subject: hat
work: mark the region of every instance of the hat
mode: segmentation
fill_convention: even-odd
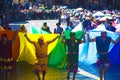
[[[44,40],[44,37],[42,36],[39,37],[40,40]]]
[[[47,22],[42,23],[45,24],[47,24]]]
[[[56,22],[56,25],[60,25],[59,21],[57,24]]]
[[[25,24],[20,24],[20,27],[23,27],[24,25]]]

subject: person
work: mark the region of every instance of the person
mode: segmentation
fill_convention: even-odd
[[[67,27],[64,29],[67,31],[71,31],[74,27],[72,22],[68,23]]]
[[[11,71],[12,70],[14,62],[12,54],[12,45],[14,42],[17,36],[18,33],[18,31],[12,40],[8,40],[8,38],[7,34],[3,34],[1,35],[0,46],[0,71],[2,74],[2,80],[8,80],[10,70]]]
[[[44,22],[42,27],[40,28],[43,30],[49,32],[47,33],[51,33],[50,28],[48,27],[46,22]]]
[[[62,34],[63,32],[63,28],[59,25],[62,25],[60,23],[56,23],[56,26],[58,27],[54,28],[54,33]]]
[[[12,28],[10,27],[8,22],[5,22],[5,30],[12,30]]]
[[[99,70],[100,80],[103,80],[102,77],[103,79],[103,72],[104,74],[104,79],[105,80],[106,80],[106,75],[107,69],[110,65],[110,61],[108,53],[110,43],[113,42],[111,43],[116,44],[120,41],[120,37],[119,36],[118,40],[114,41],[111,37],[107,36],[107,32],[103,31],[101,32],[101,36],[98,36],[92,39],[90,37],[88,33],[88,40],[91,42],[96,42],[96,46],[98,55],[99,55],[97,63],[99,64]]]
[[[27,33],[27,31],[24,24],[20,24],[20,27],[18,31],[21,32]]]
[[[57,36],[53,39],[49,41],[44,41],[44,37],[42,36],[39,37],[37,42],[31,41],[28,37],[26,33],[25,35],[26,39],[35,46],[36,50],[36,54],[37,62],[35,65],[35,72],[38,78],[38,80],[41,80],[39,73],[40,72],[42,72],[42,80],[45,80],[45,77],[47,70],[48,58],[47,53],[48,49],[48,45],[54,41],[59,37],[59,35]]]
[[[84,35],[82,40],[76,39],[75,34],[76,33],[71,32],[70,35],[70,39],[65,39],[63,36],[62,42],[67,45],[68,49],[67,56],[67,74],[68,72],[67,76],[67,80],[69,80],[70,76],[70,72],[73,72],[73,80],[75,80],[75,78],[78,68],[78,56],[79,48],[79,44],[84,43],[85,43],[86,39],[85,41],[85,35]]]
[[[112,24],[112,22],[110,22],[108,26],[105,28],[108,30],[114,32],[116,31],[116,29]]]

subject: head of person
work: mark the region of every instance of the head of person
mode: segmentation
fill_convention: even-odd
[[[73,40],[77,39],[76,38],[75,33],[73,32],[70,33],[70,38]]]
[[[110,22],[109,25],[109,27],[112,27],[112,22]]]
[[[25,25],[24,24],[20,24],[20,29],[23,30],[25,29]]]
[[[9,27],[9,23],[7,22],[5,22],[5,27],[8,28]]]
[[[41,35],[38,39],[39,44],[42,45],[43,45],[44,41],[44,37],[42,36]]]
[[[60,27],[61,24],[60,23],[56,23],[56,26],[59,27]]]
[[[47,26],[47,22],[45,22],[44,21],[43,26]]]
[[[101,34],[102,37],[106,37],[107,36],[107,32],[106,31],[102,31]]]
[[[1,37],[1,41],[4,43],[6,43],[8,39],[8,36],[6,34],[2,34]]]

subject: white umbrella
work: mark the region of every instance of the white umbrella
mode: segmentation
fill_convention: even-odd
[[[120,24],[118,24],[114,27],[116,28],[116,32],[120,33]]]
[[[75,10],[77,12],[82,10],[84,9],[80,7]]]
[[[120,24],[118,24],[114,27],[116,28],[120,28]]]
[[[93,13],[94,18],[96,16],[104,16],[104,13],[103,13],[99,11],[94,14]]]
[[[108,13],[103,16],[109,17],[113,16],[112,15]]]
[[[113,18],[109,16],[104,16],[106,17],[102,17],[98,20],[101,21],[106,21],[108,19],[113,19]]]

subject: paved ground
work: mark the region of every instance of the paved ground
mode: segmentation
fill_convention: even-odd
[[[25,62],[19,62],[18,64],[17,62],[13,70],[11,71],[10,75],[9,79],[10,78],[9,80],[37,80],[37,78],[33,71],[33,67],[35,66],[29,64]],[[67,75],[66,70],[63,70],[52,67],[49,67],[46,77],[46,80],[66,80],[66,73]],[[76,80],[97,80],[97,76],[95,75],[93,75],[89,73],[90,72],[92,73],[95,73],[96,75],[97,72],[91,69],[83,64],[80,64],[82,68],[83,66],[86,70],[89,69],[88,71],[90,71],[88,72],[85,72],[81,67],[80,73],[79,71],[76,77]],[[71,79],[69,80],[72,80],[72,72],[70,77]]]
[[[10,79],[8,80],[37,80],[37,78],[33,72],[32,69],[33,71],[33,65],[31,65],[25,62],[18,62],[20,63],[16,63],[15,67],[12,71],[10,75]],[[76,80],[98,80],[99,76],[98,78],[98,67],[95,65],[90,65],[82,63],[79,63],[79,72],[77,73]],[[46,80],[66,80],[66,71],[64,70],[57,69],[53,67],[49,67],[48,72],[46,76]],[[39,21],[41,20],[34,20],[36,21],[32,21],[20,22],[12,23],[10,24],[13,29],[15,30],[19,28],[19,24],[23,23],[28,26],[28,25],[33,24],[31,25],[36,25],[37,27],[41,26],[43,22],[48,22],[48,27],[49,25],[52,32],[54,28],[56,23],[57,23],[57,20],[47,20],[43,21],[45,20]],[[120,80],[120,68],[119,70],[120,65],[111,65],[113,66],[108,69],[107,78],[106,80]],[[71,74],[71,80],[72,80],[72,72]],[[1,78],[1,74],[0,76],[0,80],[2,80]],[[29,29],[29,27],[26,28]]]
[[[10,79],[8,80],[37,80],[37,78],[33,71],[33,65],[31,65],[25,62],[19,62],[18,64],[17,62],[14,68],[11,72],[9,77]],[[76,80],[99,80],[98,74],[97,70],[98,72],[98,67],[95,65],[87,65],[83,63],[80,63],[79,67],[79,71],[76,76]],[[46,77],[46,80],[66,80],[66,70],[63,70],[52,67],[49,67],[48,70]],[[107,78],[106,80],[120,80],[120,72],[119,68],[120,66],[116,65],[114,65],[108,69]],[[69,80],[72,80],[72,73],[71,74],[70,78],[71,76],[71,79]],[[2,80],[1,77],[0,75],[0,80]]]

